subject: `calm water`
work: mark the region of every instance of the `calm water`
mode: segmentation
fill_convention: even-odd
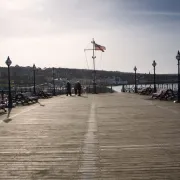
[[[171,88],[169,89],[177,90],[178,85],[177,84],[173,84],[173,87],[172,84],[162,84],[164,85],[159,85],[159,88],[157,85],[157,89],[166,89]],[[113,90],[115,90],[117,92],[121,92],[122,86],[113,86]],[[127,88],[125,87],[129,88],[130,87],[131,88],[135,86],[131,85],[129,86],[130,85],[124,87]],[[145,86],[145,85],[140,86],[142,85],[138,85],[138,88],[143,87],[145,87]],[[149,87],[149,85],[147,85],[146,87]],[[154,87],[152,84],[151,87]]]

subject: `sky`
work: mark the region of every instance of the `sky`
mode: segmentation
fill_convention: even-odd
[[[156,73],[177,73],[177,62],[176,58],[177,52],[180,48],[180,0],[0,0],[0,66],[6,66],[5,61],[9,55],[13,66],[17,65],[24,66],[31,66],[35,63],[37,67],[55,67],[85,69],[93,68],[92,59],[92,51],[83,52],[85,48],[92,48],[92,38],[94,38],[95,42],[106,47],[106,52],[96,51],[96,68],[102,70],[108,70],[126,72],[133,72],[134,65],[138,68],[137,72],[144,73],[153,73],[152,63],[154,59],[157,62]]]

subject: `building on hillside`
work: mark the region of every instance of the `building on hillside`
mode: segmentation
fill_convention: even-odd
[[[104,81],[105,84],[110,85],[118,85],[127,84],[127,81],[124,81],[120,78],[122,77],[111,76],[113,77],[108,77],[105,79],[100,81]]]

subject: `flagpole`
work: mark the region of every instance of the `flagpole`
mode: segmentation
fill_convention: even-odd
[[[96,94],[97,93],[96,90],[96,75],[95,64],[95,60],[96,56],[94,55],[95,49],[95,44],[94,37],[92,41],[93,47],[93,57],[92,55],[93,63],[94,70],[93,77],[93,93]]]

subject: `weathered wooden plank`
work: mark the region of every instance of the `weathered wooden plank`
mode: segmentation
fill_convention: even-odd
[[[12,120],[7,123],[3,122],[5,115],[0,116],[0,179],[25,179],[29,180],[42,179],[94,179],[125,180],[140,179],[145,180],[180,179],[180,116],[179,105],[168,102],[164,102],[147,100],[144,96],[139,96],[131,94],[107,94],[105,95],[88,95],[88,98],[62,96],[41,101],[45,106],[34,105],[26,107],[21,107],[15,108],[12,112]]]

